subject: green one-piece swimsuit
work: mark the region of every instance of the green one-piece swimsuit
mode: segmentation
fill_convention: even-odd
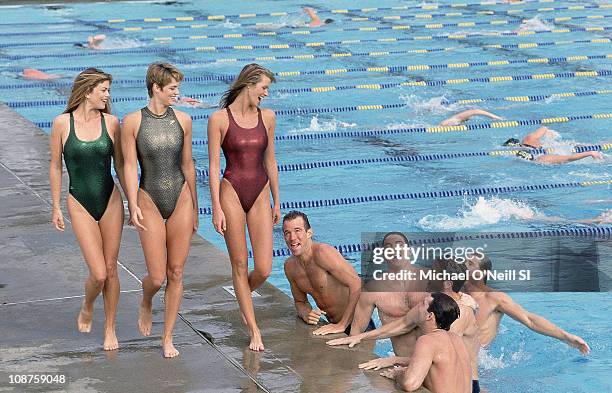
[[[98,139],[91,141],[82,141],[77,138],[74,125],[74,115],[70,112],[70,126],[69,135],[64,145],[63,150],[64,159],[69,176],[69,192],[89,213],[97,222],[101,219],[107,207],[114,188],[114,183],[111,171],[111,160],[114,150],[113,142],[108,134],[103,113],[100,113],[101,119],[101,134]]]

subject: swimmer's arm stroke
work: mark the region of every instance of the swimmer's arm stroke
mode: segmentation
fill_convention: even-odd
[[[405,334],[411,331],[417,327],[416,323],[418,315],[418,311],[416,307],[413,307],[404,317],[397,319],[374,330],[358,334],[353,336],[331,340],[326,343],[331,346],[342,345],[347,345],[351,348],[359,343],[363,340],[373,340],[393,337]]]
[[[52,223],[57,230],[64,231],[65,226],[61,209],[61,195],[62,173],[62,152],[63,148],[62,141],[62,131],[66,128],[67,124],[65,115],[60,115],[55,118],[53,122],[49,141],[50,145],[51,161],[50,163],[49,176],[52,200]]]
[[[280,196],[278,176],[278,168],[275,156],[275,151],[274,138],[276,122],[275,113],[269,109],[262,109],[262,117],[268,133],[268,144],[265,152],[264,161],[265,169],[268,177],[273,200],[273,224],[275,225],[279,223],[281,218],[280,209]]]
[[[190,191],[193,207],[193,232],[197,231],[199,224],[198,197],[197,198],[196,179],[195,166],[192,154],[192,118],[186,113],[181,111],[175,110],[175,113],[180,124],[184,132],[184,138],[181,164],[181,168]]]
[[[555,338],[566,343],[571,346],[579,350],[583,355],[587,355],[591,351],[588,345],[582,338],[565,331],[546,319],[536,314],[529,312],[512,300],[510,296],[504,293],[498,292],[487,295],[495,298],[497,306],[497,310],[507,315],[526,326],[528,328],[540,334]]]
[[[130,224],[134,226],[137,230],[147,230],[140,222],[143,218],[142,214],[138,205],[137,197],[138,193],[138,170],[136,146],[136,137],[137,129],[140,124],[140,112],[138,111],[127,115],[123,120],[123,124],[121,132],[121,146],[124,162],[124,178],[125,186],[124,191],[128,200],[128,206],[130,213]]]
[[[322,335],[336,333],[342,333],[352,321],[354,313],[361,291],[361,281],[355,270],[344,258],[336,248],[326,244],[321,244],[319,251],[320,257],[315,259],[320,267],[325,270],[342,284],[348,287],[349,291],[349,299],[344,313],[339,321],[322,327],[314,332],[315,335]]]
[[[561,155],[547,154],[537,157],[537,161],[539,162],[551,164],[561,164],[576,161],[584,158],[591,157],[598,159],[604,158],[600,152],[590,151],[585,152],[577,153],[569,155]]]
[[[212,219],[214,228],[219,234],[223,235],[226,228],[225,216],[221,208],[220,199],[220,154],[222,139],[223,115],[223,111],[221,110],[212,113],[209,119],[207,131],[208,141],[209,173],[209,186],[211,198],[213,213]]]
[[[426,336],[422,336],[417,339],[414,352],[409,365],[400,373],[396,374],[396,383],[399,388],[408,391],[413,391],[419,389],[422,385],[430,369],[433,362],[435,344],[432,338]]]

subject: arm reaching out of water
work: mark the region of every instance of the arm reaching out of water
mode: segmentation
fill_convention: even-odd
[[[550,164],[561,164],[571,162],[590,157],[599,160],[603,160],[603,154],[598,151],[589,151],[567,155],[557,155],[547,154],[539,156],[536,160],[543,163]]]
[[[555,338],[579,350],[583,355],[587,355],[590,351],[588,344],[580,337],[569,333],[565,331],[546,319],[536,314],[529,312],[513,301],[511,297],[504,293],[498,292],[488,294],[496,299],[497,309],[501,312],[508,315],[515,320],[521,323],[530,329],[540,334]]]
[[[474,109],[472,110],[467,110],[454,115],[445,120],[440,123],[441,126],[449,126],[462,124],[464,122],[475,116],[483,116],[488,117],[495,120],[501,120],[502,118],[489,112],[479,109]]]
[[[327,345],[333,346],[342,345],[347,345],[351,348],[358,344],[363,340],[369,340],[393,337],[405,334],[416,328],[417,324],[416,324],[418,312],[417,308],[414,307],[403,317],[382,326],[374,330],[352,336],[327,341]]]

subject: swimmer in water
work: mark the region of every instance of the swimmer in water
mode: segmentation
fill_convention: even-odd
[[[48,80],[60,78],[62,77],[60,75],[52,74],[48,74],[44,72],[34,69],[29,68],[25,68],[22,72],[22,77],[26,79],[41,80]]]
[[[334,20],[329,18],[322,21],[321,20],[314,9],[310,7],[305,7],[303,8],[304,12],[312,19],[307,24],[308,27],[318,27],[322,25],[323,24],[329,24],[334,22]]]
[[[516,152],[516,155],[521,158],[531,161],[535,161],[548,164],[561,164],[579,160],[584,158],[591,157],[595,159],[603,159],[603,154],[598,151],[590,151],[566,155],[546,154],[534,155],[534,153],[524,150]],[[545,136],[555,136],[554,132],[545,126],[544,126],[539,128],[535,131],[525,136],[521,142],[515,138],[511,138],[504,142],[502,146],[524,147],[534,149],[541,149],[542,147],[541,139]]]
[[[174,106],[178,106],[196,108],[208,109],[209,108],[215,108],[218,106],[211,104],[205,103],[200,100],[194,98],[188,97],[179,97]]]
[[[503,316],[507,315],[537,333],[557,339],[580,351],[583,355],[587,355],[590,351],[589,345],[580,337],[565,331],[543,317],[526,310],[513,300],[510,296],[503,292],[497,291],[486,285],[487,279],[486,274],[477,281],[471,273],[462,290],[473,296],[479,307],[476,317],[479,328],[479,334],[481,346],[486,347],[494,340],[498,333],[500,322]],[[491,260],[485,256],[481,258],[471,256],[466,259],[465,265],[470,272],[478,271],[485,272],[493,270]]]
[[[446,119],[439,124],[441,126],[453,126],[462,124],[466,121],[475,116],[483,116],[488,117],[495,120],[502,120],[502,118],[489,112],[479,109],[473,109],[471,110],[467,110],[454,115]]]
[[[96,50],[100,50],[102,49],[100,45],[106,39],[106,35],[102,34],[98,34],[100,35],[89,36],[86,44],[82,43],[78,43],[74,44],[74,46],[87,48]]]

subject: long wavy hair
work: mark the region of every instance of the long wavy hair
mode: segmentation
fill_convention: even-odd
[[[266,76],[274,83],[276,80],[272,71],[255,63],[251,63],[243,67],[239,75],[229,88],[223,95],[220,101],[220,108],[226,108],[235,101],[236,98],[247,85],[253,85],[259,82],[262,76]]]
[[[91,93],[97,85],[106,81],[112,84],[112,76],[109,74],[95,68],[87,68],[87,69],[78,74],[75,79],[73,84],[71,93],[64,113],[69,113],[73,111],[85,100],[87,95]],[[111,112],[111,103],[108,99],[105,108],[101,111],[110,114]]]

